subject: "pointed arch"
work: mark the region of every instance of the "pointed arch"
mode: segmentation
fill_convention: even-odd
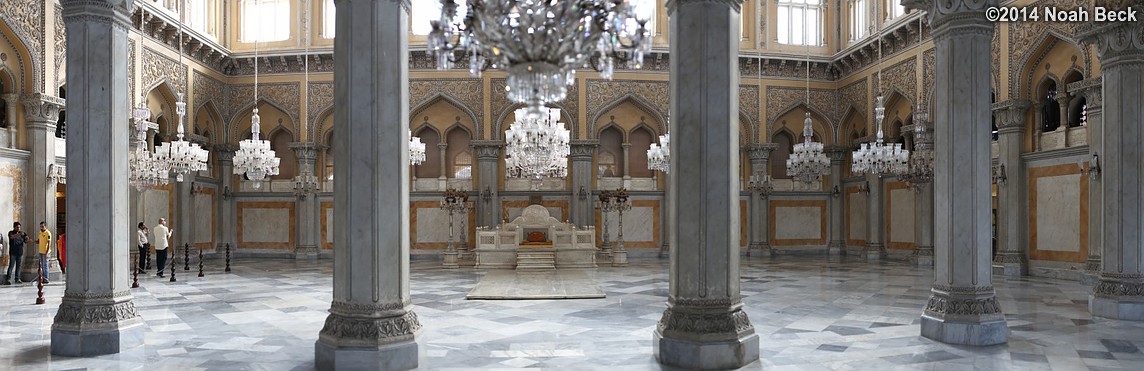
[[[33,49],[28,41],[39,36],[37,35],[27,35],[24,31],[9,26],[21,23],[12,20],[9,15],[0,11],[0,36],[8,46],[14,53],[15,58],[14,63],[18,65],[18,73],[13,73],[13,86],[20,87],[16,91],[22,94],[37,92],[40,85],[41,71],[46,66],[40,59],[40,51]]]
[[[1037,99],[1033,95],[1035,88],[1034,81],[1038,70],[1044,61],[1058,45],[1070,49],[1083,58],[1082,63],[1087,70],[1090,60],[1089,54],[1086,48],[1081,48],[1077,42],[1072,38],[1059,32],[1051,27],[1047,27],[1042,34],[1030,45],[1036,45],[1030,48],[1017,60],[1015,74],[1017,76],[1016,83],[1011,89],[1015,89],[1011,96],[1021,97],[1032,100]],[[1038,85],[1041,79],[1036,79]],[[1048,74],[1052,72],[1045,69]]]
[[[600,177],[619,177],[627,175],[627,170],[624,165],[622,144],[627,141],[624,130],[617,125],[608,125],[600,130],[597,136],[599,141],[598,152],[599,156],[598,163],[598,172]]]
[[[334,113],[333,106],[332,104],[320,111],[320,113],[314,117],[316,117],[316,125],[310,125],[316,129],[314,137],[316,141],[326,141],[323,143],[319,143],[327,146],[331,146],[333,125],[333,115]]]
[[[281,105],[272,100],[259,98],[258,104],[261,121],[261,131],[265,134],[270,129],[279,124],[275,121],[269,120],[270,116],[268,113],[275,113],[281,118],[289,119],[293,121],[282,124],[291,128],[290,132],[295,133],[296,126],[295,116]],[[250,119],[255,103],[251,102],[237,109],[237,110],[228,121],[229,125],[227,142],[236,143],[245,138],[244,132],[249,132],[251,124]],[[278,111],[277,113],[268,111],[267,108],[271,108]]]
[[[490,137],[493,140],[503,140],[505,131],[515,120],[515,111],[526,106],[523,104],[513,104],[509,106],[497,116],[497,120],[492,123],[492,131]],[[570,114],[571,110],[565,105],[557,103],[551,103],[546,106],[553,108],[559,108],[561,115],[561,122],[565,123],[570,133],[571,139],[579,139],[579,126]]]
[[[473,123],[474,129],[470,131],[471,136],[474,132],[478,134],[472,138],[476,139],[483,131],[483,123],[478,120],[477,116],[471,108],[467,106],[458,99],[447,93],[443,92],[437,92],[416,103],[410,105],[410,120],[414,122],[413,118],[421,116],[423,111],[442,101],[446,102],[465,114],[469,121]]]
[[[147,104],[152,113],[152,121],[159,123],[159,132],[168,137],[177,131],[176,126],[178,122],[175,106],[177,99],[176,91],[173,85],[168,82],[164,79],[156,82],[142,91],[146,92]],[[160,118],[165,118],[160,124]]]
[[[653,171],[648,168],[648,159],[647,152],[650,148],[650,144],[656,142],[656,136],[654,130],[646,124],[641,124],[631,130],[628,136],[629,150],[628,148],[629,164],[628,173],[631,177],[650,178],[654,176]]]
[[[758,129],[758,123],[751,119],[751,116],[747,112],[740,109],[738,117],[738,125],[741,137],[746,136],[744,143],[748,144],[754,144],[759,143],[760,138],[757,137]],[[744,138],[740,139],[744,141]]]
[[[844,112],[846,112],[842,117],[842,122],[840,130],[835,136],[835,143],[848,145],[852,146],[856,144],[852,141],[856,134],[859,138],[866,136],[867,130],[865,116],[855,105],[849,105]]]
[[[297,141],[297,136],[292,130],[292,128],[285,125],[280,125],[275,127],[265,134],[265,139],[269,141],[272,149],[280,160],[279,169],[279,174],[272,177],[272,179],[281,180],[286,180],[293,179],[296,174],[297,166],[297,159],[293,149],[290,148],[290,144]]]
[[[770,173],[774,179],[786,179],[791,177],[787,173],[787,169],[786,162],[790,155],[793,149],[793,144],[797,143],[797,136],[786,127],[779,127],[770,137],[771,142],[775,143],[777,147],[772,153],[769,159],[770,165]]]
[[[775,121],[768,126],[774,128],[768,137],[773,137],[782,128],[781,121],[783,117],[789,114],[793,111],[799,110],[811,112],[813,124],[812,128],[816,137],[820,139],[830,137],[834,137],[833,123],[828,119],[830,118],[821,111],[816,109],[812,106],[808,107],[803,102],[798,102],[781,111],[781,113],[775,116]],[[801,134],[802,120],[800,119],[798,123],[799,131]],[[801,136],[793,136],[797,140]],[[823,144],[831,144],[824,141]]]
[[[222,118],[214,102],[209,101],[201,105],[200,105],[194,116],[195,120],[195,128],[197,129],[201,128],[202,132],[221,133]],[[210,138],[217,143],[221,143],[220,138]]]
[[[883,123],[885,126],[882,128],[887,139],[900,137],[900,127],[906,123],[912,115],[914,107],[912,100],[897,89],[892,89],[885,102],[885,117]],[[875,132],[878,129],[874,128]],[[899,125],[896,127],[892,125]]]
[[[657,110],[653,104],[647,99],[638,94],[632,93],[627,93],[606,104],[592,116],[588,122],[589,128],[589,135],[594,135],[600,132],[596,127],[596,123],[606,114],[625,103],[629,103],[647,114],[657,123],[656,128],[652,133],[666,133],[666,129],[667,121],[664,113]]]

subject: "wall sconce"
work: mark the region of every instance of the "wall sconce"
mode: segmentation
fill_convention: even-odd
[[[1083,161],[1077,164],[1080,167],[1082,176],[1087,174],[1091,180],[1097,180],[1100,178],[1101,170],[1102,172],[1098,153],[1093,153],[1091,158],[1087,164]]]
[[[580,186],[580,188],[577,194],[578,198],[578,199],[582,201],[587,199],[588,197],[588,192],[587,192],[585,187],[584,186]]]
[[[49,164],[47,174],[47,178],[50,183],[66,184],[66,167],[54,164]]]
[[[994,168],[993,181],[1000,186],[1004,186],[1007,182],[1007,177],[1005,168],[1005,164],[1000,164]]]
[[[222,196],[224,200],[229,200],[233,198],[233,194],[229,186],[227,186],[223,188]]]
[[[747,187],[750,192],[759,194],[763,198],[768,198],[774,192],[774,188],[771,176],[767,175],[751,175],[748,181],[748,185]]]
[[[297,198],[304,199],[310,194],[317,193],[320,189],[320,184],[317,177],[309,173],[304,173],[294,178],[294,193]]]
[[[870,189],[869,182],[867,181],[862,183],[861,183],[858,188],[858,192],[867,195],[870,193]]]
[[[837,185],[833,186],[833,187],[830,192],[830,197],[835,198],[841,197],[840,196],[841,192],[840,191],[840,187]]]
[[[203,187],[199,184],[194,183],[196,182],[192,182],[190,186],[190,190],[189,194],[193,196],[199,194],[203,194]]]
[[[491,202],[492,198],[492,193],[490,188],[487,184],[485,188],[482,192],[481,191],[480,198],[486,203],[487,203]]]

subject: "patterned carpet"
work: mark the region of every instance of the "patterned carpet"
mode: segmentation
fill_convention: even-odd
[[[762,359],[746,369],[787,370],[1144,370],[1144,323],[1094,319],[1087,312],[1087,289],[1075,282],[1035,278],[997,282],[996,287],[1012,333],[1008,345],[977,348],[944,345],[919,337],[918,317],[927,298],[932,271],[897,262],[868,263],[861,260],[805,256],[743,259],[742,288],[747,311],[760,337]],[[213,370],[312,370],[315,342],[331,302],[331,262],[308,263],[285,260],[242,259],[235,262],[233,274],[223,274],[220,267],[209,268],[205,278],[180,273],[176,284],[148,276],[134,292],[136,306],[146,322],[145,345],[120,354],[89,358],[55,357],[48,352],[51,322],[64,290],[57,281],[46,287],[47,305],[33,305],[36,293],[34,285],[0,287],[0,370],[82,369]],[[595,276],[607,298],[579,300],[464,300],[485,272],[470,269],[446,270],[430,262],[414,262],[411,280],[413,302],[424,328],[420,336],[426,350],[422,370],[511,369],[660,370],[652,355],[651,334],[665,307],[667,260],[636,258],[628,268],[600,267]]]

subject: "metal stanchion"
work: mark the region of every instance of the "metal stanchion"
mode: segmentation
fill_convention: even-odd
[[[172,254],[173,256],[170,264],[171,276],[169,282],[176,282],[176,270],[177,254]]]
[[[226,243],[225,254],[225,272],[231,272],[231,266],[230,268],[231,258],[231,247],[230,243]]]
[[[203,253],[202,249],[198,249],[199,254],[198,255],[198,269],[199,267],[198,277],[204,277],[204,268],[203,257]]]
[[[38,289],[37,298],[34,304],[40,305],[46,303],[43,293],[43,264],[44,258],[41,254],[38,264],[36,281]]]
[[[134,259],[135,264],[132,270],[132,274],[133,280],[131,288],[139,288],[138,274],[141,269],[143,268],[139,266],[139,264],[138,259]]]
[[[185,242],[184,247],[184,270],[188,272],[190,268],[189,264],[190,254],[189,255],[190,244]]]

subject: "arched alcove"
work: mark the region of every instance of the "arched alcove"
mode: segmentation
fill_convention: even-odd
[[[437,144],[441,143],[441,135],[430,125],[424,125],[412,133],[413,135],[419,137],[425,145],[426,151],[426,160],[418,165],[414,166],[414,172],[417,178],[437,178],[441,176],[440,150]]]
[[[597,172],[599,177],[620,177],[625,175],[623,159],[623,151],[622,147],[623,139],[623,132],[615,125],[609,125],[599,132],[599,141],[597,165]]]
[[[633,130],[629,135],[629,162],[630,168],[628,173],[631,177],[646,178],[650,178],[654,176],[653,170],[648,169],[648,161],[647,152],[651,145],[654,141],[651,129],[641,125]]]

